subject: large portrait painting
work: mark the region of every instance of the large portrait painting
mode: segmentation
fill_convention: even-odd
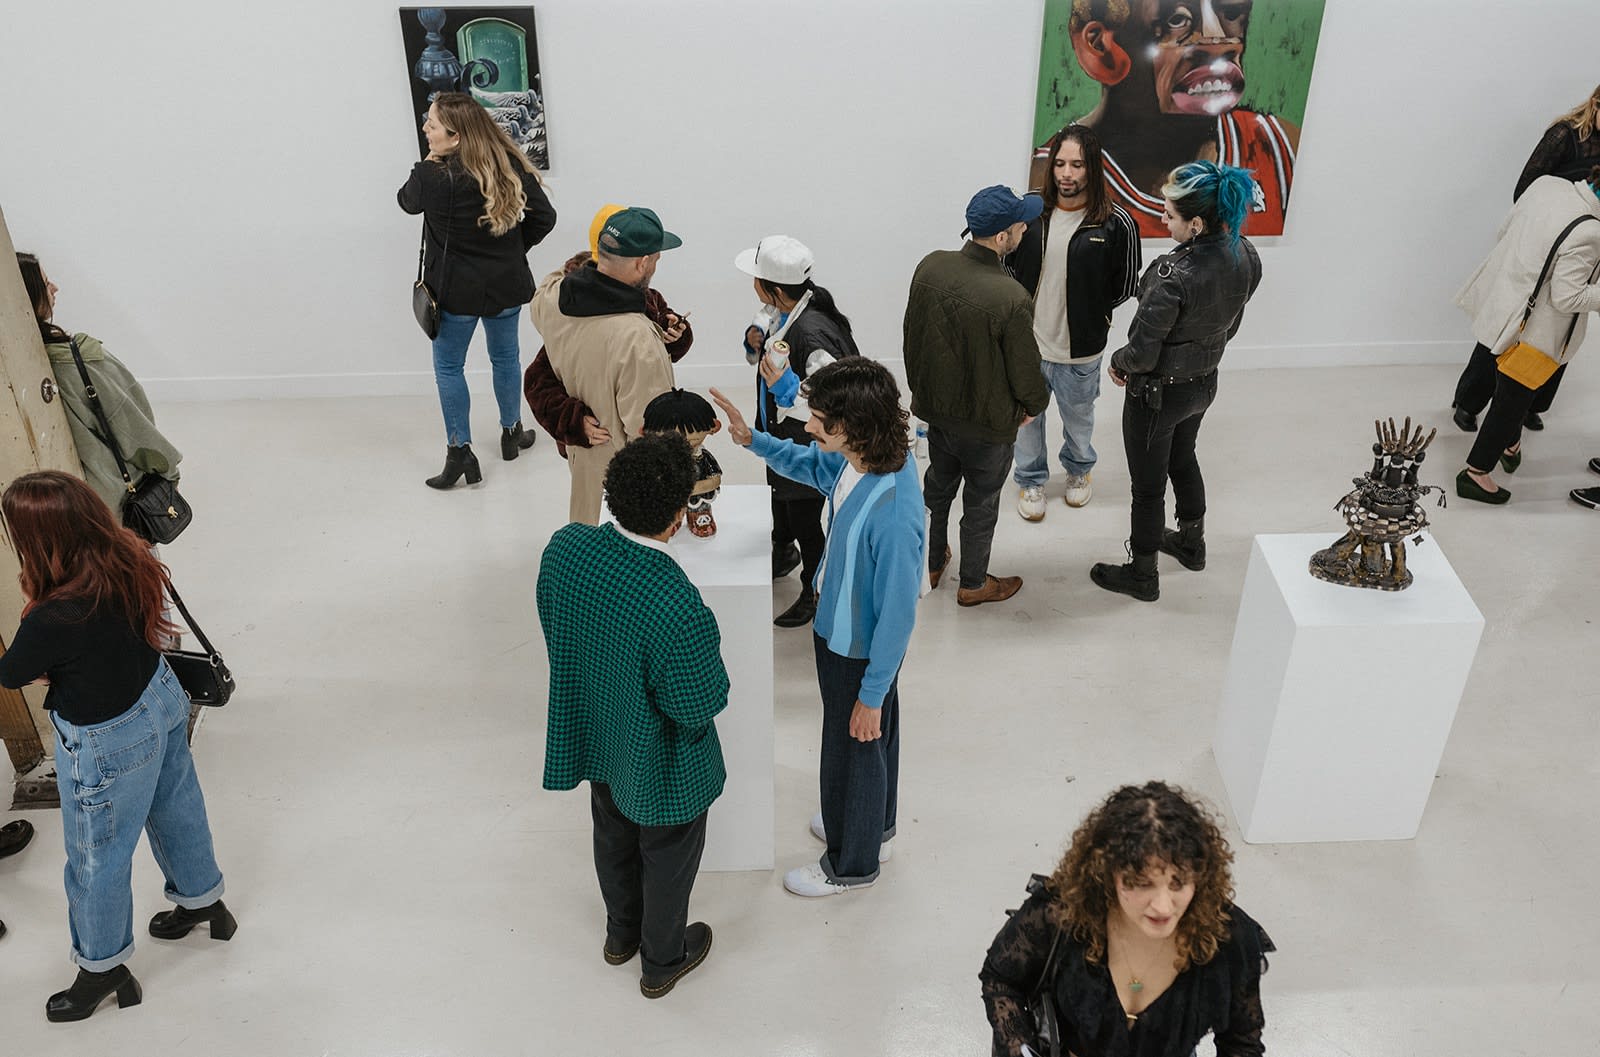
[[[1030,186],[1042,187],[1046,159],[1041,148],[1062,126],[1075,121],[1094,127],[1103,146],[1107,179],[1114,198],[1135,218],[1143,237],[1165,236],[1160,189],[1171,169],[1191,160],[1210,160],[1251,169],[1262,191],[1243,228],[1248,235],[1277,235],[1283,233],[1325,0],[1046,0]]]
[[[549,169],[549,154],[534,21],[533,7],[485,7],[453,8],[399,8],[405,56],[421,157],[428,153],[421,126],[433,97],[442,92],[461,91],[470,93],[511,137],[540,171]]]

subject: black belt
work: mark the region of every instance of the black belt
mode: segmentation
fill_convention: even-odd
[[[1180,378],[1165,376],[1161,378],[1162,384],[1167,387],[1182,385],[1208,380],[1216,374],[1215,370],[1202,375],[1185,378]]]

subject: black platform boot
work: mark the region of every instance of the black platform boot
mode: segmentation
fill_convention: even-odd
[[[1159,583],[1157,567],[1157,557],[1155,553],[1143,554],[1130,551],[1131,561],[1119,566],[1097,562],[1091,569],[1091,579],[1099,586],[1109,591],[1126,594],[1140,601],[1153,602],[1159,599]]]
[[[525,450],[533,446],[537,438],[536,434],[523,428],[523,424],[519,421],[512,427],[502,429],[501,444],[502,457],[504,461],[510,461],[516,459],[521,450]]]
[[[192,910],[180,907],[158,913],[149,921],[149,934],[155,938],[173,940],[183,938],[196,926],[203,923],[209,926],[210,937],[214,940],[229,941],[237,929],[237,921],[222,901],[219,900],[206,907]]]
[[[1204,538],[1204,518],[1190,520],[1178,519],[1178,530],[1164,529],[1159,551],[1174,557],[1186,568],[1193,571],[1203,571],[1206,565],[1206,548]]]
[[[142,1000],[142,988],[125,965],[120,965],[106,972],[98,973],[80,968],[77,978],[69,989],[52,995],[47,1002],[47,1019],[52,1022],[67,1022],[84,1020],[91,1016],[104,998],[115,992],[119,1008],[125,1008],[139,1004]]]
[[[478,461],[472,451],[469,444],[464,445],[447,447],[447,455],[444,467],[440,474],[424,481],[429,487],[442,490],[451,488],[464,473],[468,484],[477,484],[483,479]]]

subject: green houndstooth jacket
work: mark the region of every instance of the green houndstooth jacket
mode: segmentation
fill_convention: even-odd
[[[572,523],[557,531],[543,553],[536,590],[537,607],[549,655],[550,679],[544,789],[568,790],[585,780],[607,784],[617,806],[625,816],[642,826],[674,826],[697,819],[723,790],[726,774],[713,718],[727,706],[729,681],[720,653],[720,636],[715,618],[673,557],[624,537],[615,527]]]

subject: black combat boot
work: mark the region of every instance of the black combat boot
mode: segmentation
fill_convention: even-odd
[[[1206,548],[1204,538],[1204,518],[1190,520],[1178,519],[1178,530],[1164,529],[1159,551],[1174,557],[1186,568],[1193,571],[1202,571],[1206,565]]]
[[[1109,591],[1126,594],[1140,601],[1153,602],[1159,599],[1159,584],[1156,553],[1142,554],[1130,551],[1131,561],[1120,566],[1097,562],[1091,569],[1091,579],[1099,586]]]

